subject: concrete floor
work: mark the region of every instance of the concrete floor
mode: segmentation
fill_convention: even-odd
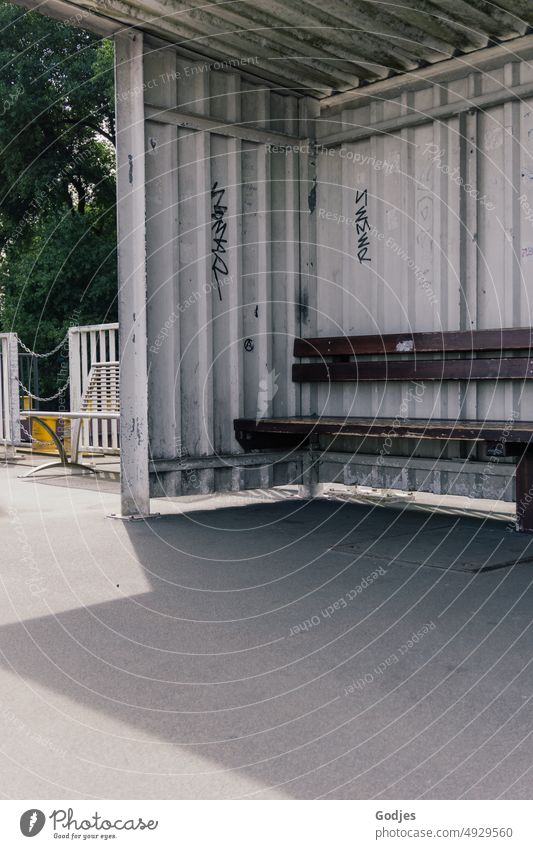
[[[1,590],[0,657],[0,715],[2,723],[2,795],[7,798],[362,798],[531,798],[531,634],[533,538],[513,534],[503,506],[500,521],[455,513],[322,499],[308,502],[279,491],[153,502],[163,517],[144,523],[125,523],[105,517],[119,509],[116,482],[109,475],[100,481],[83,478],[19,479],[20,465],[0,467]]]

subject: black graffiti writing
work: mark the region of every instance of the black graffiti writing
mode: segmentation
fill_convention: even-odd
[[[368,213],[367,206],[368,196],[367,189],[356,191],[355,205],[356,207],[356,214],[355,221],[358,238],[357,243],[357,256],[360,263],[372,261],[368,254],[370,249],[370,243],[368,233],[371,229],[368,219]]]
[[[211,190],[211,197],[213,201],[212,212],[211,216],[212,222],[211,226],[212,230],[212,272],[217,288],[220,300],[222,300],[221,287],[221,280],[228,275],[229,271],[227,263],[223,256],[227,252],[226,247],[227,243],[226,234],[227,228],[226,213],[228,207],[222,203],[226,189],[218,187],[218,182],[215,182]]]

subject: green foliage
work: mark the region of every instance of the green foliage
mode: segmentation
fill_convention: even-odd
[[[0,213],[2,220],[3,239],[9,238],[11,228],[27,221],[36,197],[50,208],[64,201],[76,207],[90,199],[109,204],[114,202],[114,188],[112,176],[112,147],[115,136],[112,85],[112,46],[89,33],[49,19],[37,13],[25,13],[17,7],[0,2],[0,112],[4,112],[0,125]]]
[[[116,264],[113,60],[113,44],[90,33],[0,1],[0,330],[14,330],[33,350],[46,351],[59,342],[70,324],[116,320]],[[48,390],[53,382],[51,363],[45,378]]]
[[[88,207],[84,215],[74,215],[67,204],[60,209],[41,216],[32,229],[32,237],[26,241],[24,250],[19,252],[17,244],[8,247],[4,264],[8,271],[3,278],[3,326],[6,331],[15,330],[30,349],[43,352],[50,351],[64,339],[70,326],[117,320],[116,297],[116,253],[115,210]],[[61,370],[61,356],[57,354],[39,363],[39,394],[46,396],[53,394],[65,380],[65,374]],[[48,405],[51,409],[55,408],[53,403]]]
[[[5,262],[10,272],[4,276],[2,287],[5,297],[3,321],[6,330],[15,329],[27,344],[42,351],[49,350],[59,343],[71,325],[116,320],[116,242],[114,226],[114,209],[103,210],[89,207],[84,215],[73,215],[69,207],[65,205],[60,209],[40,218],[33,228],[31,238],[21,253],[15,244],[7,249]]]

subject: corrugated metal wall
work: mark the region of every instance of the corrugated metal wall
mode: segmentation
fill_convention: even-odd
[[[294,336],[524,326],[532,325],[529,294],[533,271],[533,225],[526,218],[530,203],[533,217],[533,100],[509,103],[386,133],[370,131],[378,123],[533,81],[533,70],[527,62],[508,63],[487,73],[472,72],[447,83],[429,84],[391,97],[365,98],[357,109],[319,108],[317,102],[259,84],[240,67],[208,67],[204,59],[186,59],[173,48],[146,38],[144,65],[145,102],[150,445],[158,475],[152,478],[152,494],[170,494],[271,485],[296,479],[298,462],[284,462],[259,468],[217,461],[218,456],[240,454],[233,432],[233,419],[240,416],[316,414],[343,415],[517,418],[530,419],[533,388],[512,384],[427,383],[422,389],[406,384],[307,386],[300,389],[290,380]],[[330,453],[320,461],[320,479],[471,493],[477,465],[463,466],[462,458],[484,459],[467,447],[453,442],[435,465],[422,460],[406,469],[391,455],[434,458],[442,454],[443,444],[426,441],[417,446],[398,440],[380,468],[371,460],[383,446],[375,440],[353,440],[332,446],[358,453],[347,468]],[[314,155],[302,140],[299,152],[278,150],[245,134],[260,129],[303,139],[317,136],[318,148]],[[364,140],[322,149],[321,138],[350,127],[365,128]],[[221,128],[191,129],[182,118],[188,112],[218,120]],[[358,239],[356,216],[368,219],[368,245]],[[498,492],[509,482],[509,469],[502,469]],[[227,124],[241,129],[227,132]]]
[[[163,48],[146,40],[144,67],[145,105],[152,108],[146,121],[147,248],[150,440],[153,459],[191,462],[196,458],[239,453],[232,424],[237,416],[288,415],[298,412],[298,390],[290,379],[294,336],[298,333],[299,251],[299,154],[274,150],[269,144],[171,124],[161,111],[174,108],[252,129],[265,128],[274,134],[298,135],[298,99],[247,79],[239,68],[210,69],[204,59],[182,59],[173,48]],[[162,463],[154,491],[168,494],[269,485],[293,474],[291,462],[276,469],[246,470],[215,463],[207,468],[173,473]]]
[[[528,99],[410,128],[378,134],[328,150],[318,148],[318,234],[317,335],[375,333],[525,326],[532,326],[531,296],[533,285],[533,223],[527,220],[528,202],[533,210],[533,99]],[[496,382],[427,384],[419,392],[410,384],[392,384],[320,386],[315,412],[333,415],[410,416],[532,419],[533,387],[510,381]],[[367,127],[415,110],[424,112],[451,102],[532,81],[533,69],[528,62],[513,62],[487,74],[472,73],[454,81],[404,93],[391,99],[376,99],[354,110],[323,111],[319,138],[343,129]],[[437,456],[443,445],[426,441],[415,448],[418,456]],[[357,232],[357,209],[360,221],[366,217],[370,231],[366,252]],[[445,457],[467,456],[456,442],[446,449]],[[393,453],[412,453],[414,444],[397,442]],[[363,450],[369,453],[379,450],[379,443],[366,439]],[[390,483],[384,472],[373,483]]]

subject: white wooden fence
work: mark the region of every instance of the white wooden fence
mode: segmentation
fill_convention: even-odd
[[[95,362],[113,362],[119,360],[118,323],[72,327],[69,332],[70,409],[75,411],[80,409],[82,395],[86,387],[91,366]],[[117,421],[83,422],[80,438],[80,449],[85,450],[97,450],[116,451],[119,447]]]
[[[20,441],[20,421],[19,398],[18,367],[18,342],[16,333],[0,333],[0,443],[7,447],[17,445]]]

